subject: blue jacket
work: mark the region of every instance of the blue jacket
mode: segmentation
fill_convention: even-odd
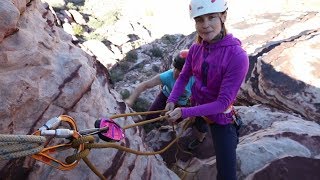
[[[171,69],[160,74],[160,79],[162,83],[163,86],[162,89],[163,94],[167,97],[169,97],[169,96],[176,81],[176,80],[174,77],[174,71],[175,70]],[[181,106],[186,106],[191,95],[191,88],[194,82],[194,78],[192,76],[189,80],[188,84],[186,85],[184,93],[180,96],[177,103]]]

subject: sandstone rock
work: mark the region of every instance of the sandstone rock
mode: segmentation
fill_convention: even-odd
[[[8,32],[10,28],[16,26],[21,30],[9,36],[4,36],[0,45],[0,96],[1,100],[0,115],[0,134],[30,134],[40,127],[48,120],[64,113],[74,118],[79,129],[93,128],[95,120],[102,117],[108,117],[115,114],[126,113],[130,112],[116,91],[112,89],[107,69],[103,65],[70,42],[70,36],[54,25],[54,18],[49,9],[45,9],[40,0],[32,0],[32,6],[27,7],[19,18],[19,12],[11,3],[6,1],[0,7],[12,7],[18,16],[10,20],[3,29],[2,35]],[[102,174],[111,179],[140,179],[144,177],[151,179],[178,179],[177,175],[167,168],[160,156],[139,156],[110,148],[99,151],[93,150],[88,157]],[[61,171],[38,161],[34,162],[29,157],[0,162],[1,178],[12,179],[99,179],[82,160],[73,171]],[[138,128],[132,128],[125,131],[126,138],[118,144],[141,151],[147,151],[147,147],[142,143],[141,135],[143,131]],[[134,123],[133,117],[114,119],[121,127]],[[55,158],[64,161],[66,151],[55,154]],[[57,143],[64,143],[63,139],[56,139],[49,142],[48,146]]]
[[[95,40],[90,40],[83,43],[83,44],[88,50],[92,52],[93,55],[97,57],[97,58],[105,67],[110,68],[118,61],[109,57],[113,57],[113,52],[108,49],[102,42]]]
[[[19,18],[20,13],[16,6],[14,5],[12,1],[1,1],[0,4],[0,17],[2,17],[0,20],[0,43],[2,42],[5,37],[13,34],[18,31],[17,25]]]

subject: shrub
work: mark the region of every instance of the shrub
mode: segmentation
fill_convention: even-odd
[[[166,44],[175,44],[177,40],[177,37],[174,35],[169,35],[168,34],[164,35],[161,39],[163,43],[164,42]]]
[[[95,18],[90,16],[89,19],[88,23],[87,23],[89,27],[95,29],[95,30],[99,28],[103,25],[104,22],[99,20]]]
[[[137,99],[133,105],[132,108],[134,110],[137,112],[144,112],[148,110],[148,108],[150,105],[147,100],[139,97],[138,99],[137,97]]]
[[[117,68],[124,72],[127,72],[130,67],[130,66],[129,62],[125,61],[122,61],[118,63]]]
[[[86,40],[96,40],[103,41],[106,39],[100,34],[95,32],[91,32],[93,33],[90,33],[86,36],[83,38]]]
[[[126,55],[125,60],[131,62],[136,62],[137,58],[138,60],[138,55],[136,51],[137,50],[130,50],[130,51],[126,53]]]
[[[161,49],[157,47],[155,47],[150,50],[152,55],[152,56],[157,57],[163,57],[163,53]]]
[[[154,65],[152,65],[152,70],[158,73],[160,72],[160,68],[158,66]]]
[[[122,80],[123,80],[124,76],[124,73],[121,71],[115,69],[111,69],[110,72],[110,77],[112,81],[112,82],[116,83],[114,82],[118,82]]]
[[[108,26],[110,25],[114,25],[116,21],[117,22],[119,20],[122,15],[119,9],[114,9],[110,11],[104,15],[103,20],[102,18],[103,24]]]
[[[145,76],[150,77],[154,76],[153,73],[154,75],[153,71],[148,71],[144,72],[145,74]]]
[[[74,23],[72,23],[73,33],[74,31],[75,35],[81,36],[82,35],[84,31],[82,26],[78,24]]]
[[[110,77],[113,82],[118,82],[122,80],[123,80],[125,74],[128,70],[130,67],[129,63],[125,61],[121,61],[123,62],[120,62],[110,70]]]
[[[72,3],[73,2],[68,2],[66,5],[67,9],[71,9],[76,10],[78,9],[77,6]]]
[[[122,99],[127,99],[130,95],[130,94],[129,90],[125,89],[120,92],[120,93],[122,97]]]

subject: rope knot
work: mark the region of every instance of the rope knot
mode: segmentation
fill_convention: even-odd
[[[91,148],[87,145],[94,143],[94,137],[92,136],[84,136],[77,139],[73,139],[71,143],[71,147],[75,149],[78,149],[81,144],[85,145],[84,146],[84,150],[78,153],[76,153],[70,156],[66,157],[65,161],[69,164],[70,164],[76,161],[85,158],[89,153]]]

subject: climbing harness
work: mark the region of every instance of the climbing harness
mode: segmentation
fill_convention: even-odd
[[[223,113],[223,114],[227,114],[231,113],[232,117],[232,121],[230,123],[235,125],[235,128],[236,126],[237,130],[239,130],[243,124],[242,120],[240,116],[236,110],[235,109],[233,105],[231,104]],[[204,116],[202,116],[202,117],[208,125],[209,124],[214,124],[214,121],[213,121],[208,118]]]
[[[116,143],[125,137],[124,130],[134,127],[166,119],[166,116],[160,116],[156,118],[125,126],[121,128],[113,119],[123,117],[152,114],[166,112],[166,110],[161,110],[155,111],[130,113],[111,116],[110,118],[101,118],[95,122],[95,128],[83,130],[79,131],[74,119],[71,116],[63,115],[51,119],[31,135],[0,135],[0,160],[16,158],[31,155],[35,159],[60,170],[70,170],[76,167],[81,159],[82,159],[95,174],[102,179],[106,179],[94,166],[87,157],[92,148],[113,148],[138,155],[156,155],[164,152],[174,144],[180,137],[185,129],[190,125],[190,121],[188,121],[184,124],[183,129],[176,137],[174,140],[161,150],[154,152],[144,152],[131,149]],[[67,143],[44,147],[44,146],[49,144],[44,136],[59,138],[65,138],[71,140]],[[75,149],[72,155],[66,157],[65,161],[59,160],[53,156],[53,154],[70,149],[71,148]],[[101,139],[108,142],[102,143],[94,143],[94,134],[98,134]],[[70,127],[70,129],[57,129],[63,123],[67,123]],[[27,148],[16,147],[17,144],[25,146]],[[9,147],[14,146],[14,148],[2,148],[2,146],[7,146]]]

